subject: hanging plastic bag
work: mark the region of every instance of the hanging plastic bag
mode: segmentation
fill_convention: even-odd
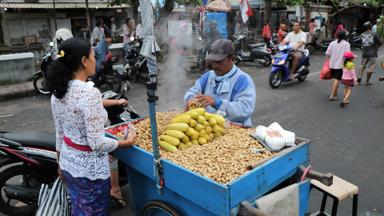
[[[332,77],[331,71],[329,66],[330,60],[327,58],[323,64],[323,66],[320,72],[320,79],[327,80],[331,79]]]
[[[38,208],[36,212],[36,216],[53,216],[51,215],[60,216],[70,216],[70,206],[68,200],[67,190],[65,185],[61,179],[58,177],[51,188],[46,184],[42,184],[39,195],[38,202]]]

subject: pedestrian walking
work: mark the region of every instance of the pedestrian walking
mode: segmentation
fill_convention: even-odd
[[[340,80],[341,81],[343,73],[344,59],[344,53],[349,52],[350,50],[350,46],[349,42],[346,41],[346,32],[344,31],[339,31],[337,36],[337,40],[335,40],[331,42],[327,49],[326,54],[328,56],[329,60],[329,68],[330,68],[333,80],[332,85],[331,93],[329,97],[329,101],[333,101],[337,100],[337,93]]]
[[[315,35],[315,29],[317,26],[314,18],[313,17],[310,21],[309,26],[309,41],[311,42],[313,39]]]
[[[362,77],[365,71],[367,72],[366,82],[366,86],[373,85],[370,81],[372,74],[375,72],[377,59],[378,55],[378,50],[382,42],[378,35],[372,31],[372,24],[369,22],[365,22],[367,23],[364,23],[365,32],[361,35],[362,37],[362,46],[363,44],[362,56],[361,65],[358,80],[359,85],[362,81]]]
[[[48,87],[53,94],[51,98],[52,111],[56,132],[56,142],[57,158],[59,165],[58,173],[66,184],[72,205],[71,214],[76,216],[81,215],[108,215],[108,210],[110,199],[110,169],[108,153],[113,151],[117,148],[127,148],[133,145],[137,136],[135,132],[130,130],[125,140],[115,140],[104,136],[104,128],[108,118],[106,110],[104,109],[100,91],[90,85],[87,84],[87,77],[95,75],[95,68],[96,64],[93,50],[90,43],[82,39],[76,38],[70,38],[62,43],[59,48],[58,59],[54,64],[47,77]]]
[[[344,95],[343,100],[339,106],[343,107],[351,102],[349,99],[351,95],[352,89],[353,86],[358,84],[355,69],[355,65],[353,62],[354,58],[356,58],[356,55],[352,52],[347,52],[345,53],[344,54],[344,59],[345,59],[344,63],[342,79],[341,83],[345,86],[344,91]]]

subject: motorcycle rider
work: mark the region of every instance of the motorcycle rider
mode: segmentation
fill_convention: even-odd
[[[366,85],[371,85],[370,79],[372,75],[376,68],[376,63],[378,55],[378,50],[380,46],[382,43],[381,39],[378,37],[376,33],[372,32],[372,24],[368,21],[363,24],[364,28],[366,29],[364,33],[360,36],[362,36],[362,41],[363,47],[361,65],[358,81],[359,85],[361,82],[361,80],[365,70],[367,70],[367,74]]]
[[[305,46],[307,34],[301,30],[301,25],[298,21],[294,21],[293,24],[293,31],[287,34],[287,35],[280,45],[283,45],[288,44],[293,47],[294,51],[291,54],[293,59],[292,59],[290,79],[293,80],[294,78],[293,74],[296,72],[300,60],[303,56],[303,53]]]
[[[95,80],[99,76],[102,69],[103,62],[104,63],[107,59],[108,55],[110,54],[109,49],[109,45],[111,45],[112,41],[112,36],[108,34],[106,34],[104,39],[103,39],[98,43],[94,49],[95,53],[96,65],[96,71]]]

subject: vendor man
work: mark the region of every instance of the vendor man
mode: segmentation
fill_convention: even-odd
[[[193,103],[197,102],[205,107],[208,112],[214,113],[216,112],[222,115],[230,121],[247,126],[252,126],[251,116],[255,108],[256,98],[256,92],[255,85],[251,77],[236,66],[234,64],[234,55],[235,53],[232,41],[225,39],[219,39],[214,42],[211,47],[211,51],[205,59],[211,65],[212,69],[204,74],[196,81],[194,86],[188,90],[184,97],[187,110]]]

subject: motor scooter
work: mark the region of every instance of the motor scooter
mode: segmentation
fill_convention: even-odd
[[[32,77],[34,89],[39,93],[45,95],[49,95],[50,91],[47,89],[46,80],[48,68],[54,61],[54,56],[56,51],[54,47],[54,43],[50,41],[49,46],[49,48],[42,57],[41,65],[40,66],[40,70],[33,75]]]
[[[290,76],[292,56],[291,53],[293,51],[293,47],[289,45],[279,46],[279,51],[274,57],[272,61],[272,69],[269,78],[269,84],[271,88],[276,89],[284,82],[292,81],[289,78]],[[297,69],[294,74],[295,78],[300,82],[304,81],[309,73],[309,51],[304,49],[302,57],[299,62]]]
[[[57,171],[58,167],[56,149],[56,138],[55,133],[36,131],[26,131],[22,132],[8,131],[0,131],[0,212],[9,215],[16,215],[20,216],[27,215],[33,215],[37,207],[39,192],[41,184],[52,184],[58,176]],[[119,124],[127,120],[120,116],[125,111],[129,113],[132,120],[141,116],[130,106],[113,106],[106,108],[111,125]],[[124,185],[128,182],[126,172],[123,165],[119,165],[119,181],[120,185]],[[104,99],[119,99],[124,97],[111,91],[108,91],[102,94]]]
[[[263,65],[264,66],[270,66],[272,61],[271,51],[270,53],[268,50],[266,44],[262,43],[256,44],[247,44],[246,41],[246,37],[244,34],[240,34],[235,36],[234,45],[236,57],[235,61],[236,65],[242,61],[249,61],[259,63]],[[244,48],[246,45],[246,49]]]

